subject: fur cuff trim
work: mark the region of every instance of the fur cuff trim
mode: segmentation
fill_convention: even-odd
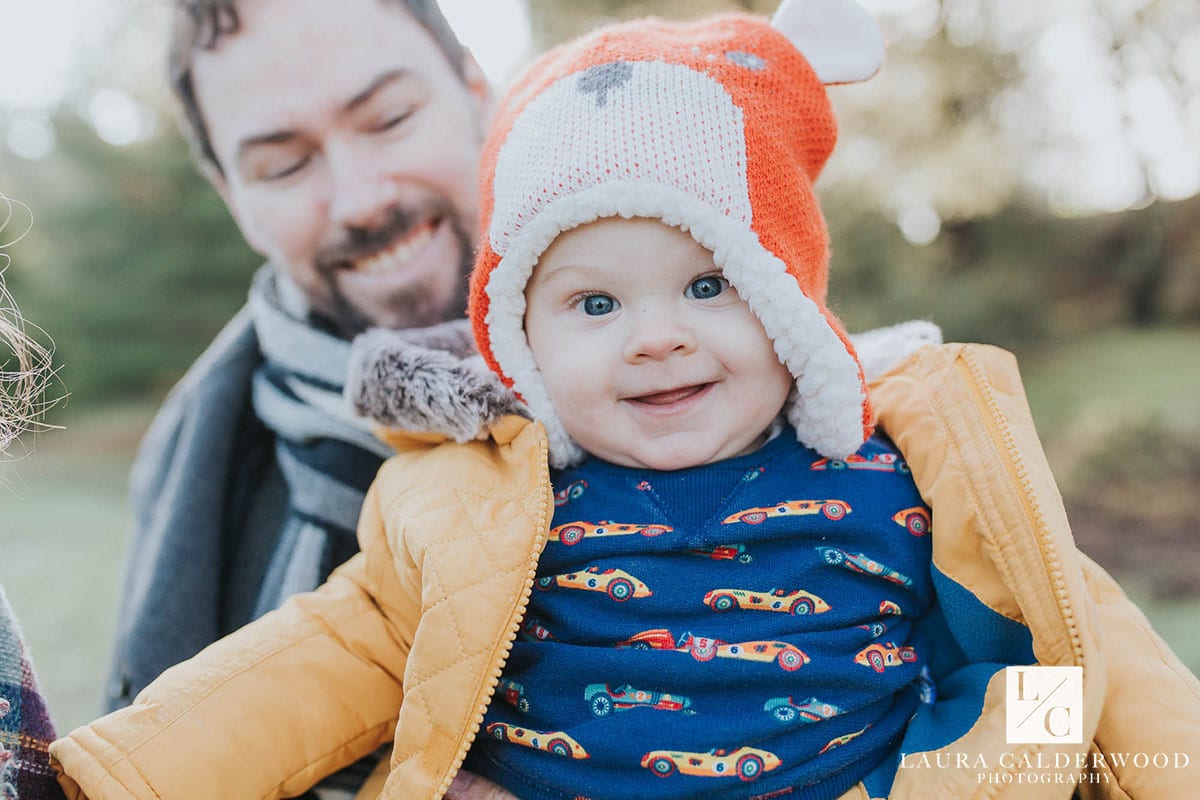
[[[864,372],[866,380],[870,381],[883,375],[922,347],[939,345],[943,343],[942,331],[936,324],[922,319],[907,322],[850,335]]]
[[[404,330],[372,329],[356,338],[352,346],[345,395],[358,414],[386,426],[412,433],[439,433],[460,442],[480,438],[496,420],[509,414],[529,415],[512,393],[475,353],[473,338],[467,320],[457,320],[428,328]]]

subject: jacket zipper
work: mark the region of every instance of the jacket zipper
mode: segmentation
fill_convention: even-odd
[[[539,475],[537,487],[542,502],[537,521],[537,528],[524,586],[506,633],[496,657],[488,681],[488,688],[475,711],[460,748],[435,797],[440,799],[445,796],[455,776],[459,772],[469,750],[477,736],[503,671],[503,666],[510,653],[526,611],[532,592],[541,553],[544,548],[550,521],[550,505],[546,498],[551,494],[548,464],[548,438],[539,425],[538,434],[539,460]]]
[[[1084,649],[1076,617],[1063,580],[1063,568],[1058,550],[1047,534],[1047,527],[1040,507],[1033,495],[1033,487],[1027,470],[1019,455],[1012,433],[999,410],[999,405],[985,377],[984,371],[972,353],[964,351],[959,354],[968,371],[968,382],[986,411],[985,419],[989,435],[1002,457],[1010,478],[1020,489],[1022,503],[1027,517],[1032,521],[1040,552],[1051,581],[1055,600],[1068,633],[1075,664],[1086,668]],[[984,786],[976,796],[980,798],[995,797],[1000,788],[1000,784]],[[1035,752],[1040,748],[1036,745],[1018,748],[1017,752]],[[1021,763],[1018,757],[1013,763]]]

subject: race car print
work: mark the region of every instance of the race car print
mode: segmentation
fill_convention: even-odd
[[[617,648],[668,650],[690,654],[696,661],[707,662],[717,658],[724,658],[767,663],[774,662],[785,671],[794,671],[810,662],[810,657],[798,648],[785,642],[765,640],[731,643],[686,632],[676,639],[668,629],[660,628],[642,631],[616,644]]]
[[[642,631],[616,644],[615,648],[625,648],[641,650],[657,649],[664,650],[673,650],[677,649],[676,639],[668,629],[659,628]]]
[[[865,732],[871,725],[867,725],[861,730],[840,736],[830,740],[818,753],[823,754],[837,747],[842,746]]]
[[[648,769],[656,776],[666,778],[676,773],[701,777],[737,777],[744,781],[751,781],[760,777],[762,773],[779,767],[782,762],[778,756],[766,750],[743,746],[731,751],[722,749],[713,749],[706,752],[696,752],[661,750],[650,751],[642,757],[641,766]]]
[[[586,760],[590,756],[583,747],[567,733],[560,731],[542,732],[519,726],[494,721],[486,727],[486,732],[497,740],[505,741],[560,756]]]
[[[722,520],[724,524],[744,523],[754,525],[764,523],[768,518],[813,515],[821,512],[828,520],[836,521],[841,520],[852,510],[849,504],[841,500],[791,500],[771,506],[755,507],[739,511]]]
[[[691,699],[683,696],[660,692],[636,689],[630,685],[624,685],[615,689],[605,683],[590,684],[585,688],[584,697],[592,714],[597,717],[605,717],[616,711],[641,708],[695,714]]]
[[[556,637],[535,618],[530,618],[523,621],[520,631],[521,638],[525,640],[542,641],[555,641]]]
[[[868,631],[872,639],[880,637],[887,631],[887,627],[884,623],[878,622],[872,622],[868,624],[858,625],[854,627]]]
[[[624,602],[632,598],[643,598],[652,596],[652,592],[646,584],[624,570],[613,568],[602,570],[595,565],[581,572],[567,573],[555,576],[544,576],[538,579],[537,584],[540,589],[548,589],[555,585],[559,587],[606,593],[615,602]]]
[[[914,536],[924,536],[930,530],[931,520],[929,512],[926,508],[919,506],[901,510],[892,516],[892,520],[897,524],[903,527]]]
[[[723,658],[766,663],[775,662],[782,669],[789,672],[795,671],[810,662],[810,657],[798,648],[785,642],[768,640],[731,643],[705,637],[696,637],[689,632],[682,635],[675,649],[690,653],[696,661],[705,662],[717,658]]]
[[[836,459],[822,458],[812,463],[810,470],[864,470],[908,474],[910,471],[905,461],[893,453],[879,453],[869,457],[853,454],[844,459]]]
[[[853,554],[839,548],[827,546],[819,546],[815,548],[826,563],[835,566],[840,566],[853,571],[878,577],[904,587],[912,587],[912,579],[872,559],[861,553]]]
[[[897,646],[891,642],[884,644],[872,643],[855,655],[855,663],[864,666],[868,666],[877,672],[882,673],[889,667],[901,666],[902,664],[915,662],[918,657],[914,648],[910,646]]]
[[[645,525],[616,523],[605,521],[594,523],[577,521],[560,525],[551,529],[548,535],[549,541],[559,542],[568,546],[577,544],[585,538],[595,537],[639,534],[651,538],[674,530],[670,526],[660,525]]]
[[[507,702],[517,708],[520,713],[527,713],[530,709],[530,702],[525,696],[525,690],[522,684],[516,682],[506,678],[501,678],[497,687],[497,693]]]
[[[740,544],[719,545],[710,549],[692,549],[687,552],[692,554],[707,557],[713,560],[734,560],[742,564],[748,564],[753,562],[753,555],[748,552],[745,544]]]
[[[566,505],[569,501],[577,499],[583,495],[588,485],[585,480],[577,480],[572,482],[562,489],[554,493],[554,507],[560,507]]]
[[[813,697],[797,703],[791,696],[772,698],[764,704],[763,710],[771,714],[779,723],[788,723],[798,719],[804,722],[815,722],[831,718],[842,712],[840,708],[832,704],[822,702]]]
[[[709,591],[704,597],[703,602],[715,612],[725,612],[737,608],[788,613],[798,616],[828,612],[831,607],[826,601],[811,593],[801,590],[772,589],[767,592],[760,592],[744,589],[722,588]]]
[[[879,606],[879,613],[885,615],[899,615],[903,612],[900,607],[896,602],[889,600],[882,600]]]

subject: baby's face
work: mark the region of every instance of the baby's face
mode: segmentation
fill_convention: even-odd
[[[527,286],[525,328],[532,352],[558,416],[571,437],[589,453],[616,464],[662,470],[682,469],[743,454],[757,447],[783,405],[794,381],[776,356],[761,324],[714,264],[711,253],[685,233],[656,220],[608,218],[562,233],[541,257]]]

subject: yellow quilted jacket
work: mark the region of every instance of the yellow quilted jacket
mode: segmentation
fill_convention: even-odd
[[[315,593],[302,596],[162,675],[128,707],[74,731],[50,749],[72,798],[276,798],[297,795],[322,778],[391,740],[392,763],[365,794],[397,800],[434,800],[443,796],[477,732],[522,617],[553,511],[543,429],[516,416],[493,425],[488,441],[447,445],[419,437],[395,437],[401,453],[384,464],[363,508],[359,533],[362,551]],[[1039,663],[1084,668],[1084,745],[1010,745],[1005,742],[1003,669],[991,678],[980,717],[961,739],[898,771],[892,798],[1070,798],[1084,758],[1082,797],[1176,800],[1200,795],[1200,686],[1103,571],[1076,551],[1057,491],[1042,453],[1011,356],[988,346],[950,345],[923,350],[871,384],[880,425],[897,443],[934,514],[933,565],[997,612],[1028,627]],[[1140,767],[1132,760],[1088,758],[1094,754],[1183,753],[1170,768]],[[1042,773],[1039,783],[1018,782],[1019,773]],[[860,786],[842,800],[866,800]],[[987,778],[980,777],[979,758],[989,764]]]

